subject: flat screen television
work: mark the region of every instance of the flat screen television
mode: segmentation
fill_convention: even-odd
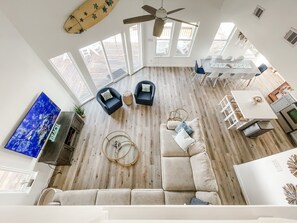
[[[36,158],[43,146],[61,110],[46,94],[42,92],[38,97],[15,131],[10,138],[5,146],[5,148],[28,156]]]

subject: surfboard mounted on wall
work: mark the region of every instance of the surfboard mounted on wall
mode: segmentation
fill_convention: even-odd
[[[66,21],[64,25],[64,28],[66,32],[74,34],[79,34],[85,31],[93,26],[105,18],[111,12],[118,2],[120,0],[87,0],[82,4],[75,10],[73,11]]]

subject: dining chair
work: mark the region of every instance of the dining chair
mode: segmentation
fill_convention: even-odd
[[[231,56],[229,56],[223,59],[226,60],[230,61],[234,58]]]
[[[209,74],[206,76],[207,81],[208,80],[210,80],[210,81],[211,84],[214,88],[220,75],[222,75],[222,73],[217,72],[213,72]],[[214,79],[214,83],[212,85],[212,82]]]
[[[230,79],[234,77],[232,76],[235,76],[235,73],[231,73],[227,72],[228,73],[224,73],[221,75],[219,77],[220,80],[223,80],[224,84],[224,88],[226,86],[229,81],[230,83]]]
[[[260,72],[261,73],[257,73],[254,75],[253,82],[252,80],[251,87],[253,85],[257,77],[261,75],[263,73],[268,69],[267,65],[263,64],[261,64],[258,68],[258,69]],[[248,85],[250,84],[249,82]]]
[[[205,76],[205,72],[203,68],[204,67],[199,67],[197,60],[196,59],[194,69],[192,73],[191,72],[192,79],[190,80],[194,80],[195,77],[199,77],[201,78],[204,74]]]
[[[212,56],[210,55],[206,57],[205,60],[211,60],[212,58]]]
[[[236,58],[232,61],[241,61],[245,59],[244,56],[240,56]]]
[[[243,74],[240,78],[241,83],[240,85],[236,85],[236,89],[237,87],[241,87],[246,81],[248,81],[247,85],[244,87],[248,87],[251,81],[255,76],[255,73],[247,73]]]

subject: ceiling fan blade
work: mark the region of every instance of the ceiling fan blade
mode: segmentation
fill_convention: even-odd
[[[171,14],[185,9],[186,8],[180,8],[167,12],[167,14]]]
[[[194,26],[198,27],[198,25],[196,24],[191,23],[181,20],[169,17],[166,18],[169,19],[179,22],[188,24]]]
[[[155,16],[153,15],[142,15],[144,16],[139,16],[126,19],[123,20],[124,25],[125,24],[136,23],[148,21],[156,19],[155,18]]]
[[[162,33],[164,27],[165,21],[163,19],[157,18],[156,18],[153,31],[153,36],[158,37],[160,37]]]
[[[144,5],[143,7],[142,5],[142,9],[151,14],[151,15],[155,15],[157,10],[157,9],[152,7],[148,5]]]

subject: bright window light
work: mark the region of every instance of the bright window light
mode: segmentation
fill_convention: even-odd
[[[86,65],[92,79],[97,89],[98,89],[107,84],[111,82],[111,78],[109,73],[108,66],[106,62],[106,60],[103,48],[101,43],[100,41],[80,49],[79,51]]]
[[[171,43],[172,38],[173,26],[173,22],[166,22],[164,26],[163,32],[162,32],[161,36],[156,39],[156,53],[155,51],[156,56],[162,56],[164,57],[169,56]]]
[[[122,34],[118,34],[102,41],[103,42],[103,46],[105,50],[106,55],[111,71],[113,80],[114,79],[116,79],[121,76],[125,74],[127,74],[126,62],[124,49],[123,42],[121,35]]]
[[[222,55],[221,54],[225,48],[228,41],[235,26],[234,23],[221,23],[221,24],[217,32],[209,51],[209,55],[214,55],[212,56],[220,55]]]
[[[29,192],[32,185],[37,175],[37,172],[30,171],[26,171],[15,169],[8,167],[6,167],[0,166],[0,192],[22,192],[26,193]]]
[[[142,67],[141,47],[141,44],[140,25],[135,25],[131,27],[130,26],[129,32],[130,30],[130,40],[132,53],[132,57],[133,67],[134,71],[136,71]]]
[[[54,58],[50,59],[50,61],[53,66],[57,72],[61,77],[72,92],[80,102],[80,103],[84,103],[84,102],[92,97],[92,95],[83,78],[74,61],[69,55],[68,53],[64,53],[64,54],[58,56]]]
[[[177,44],[177,46],[175,56],[178,56],[185,57],[190,55],[193,43],[194,40],[197,32],[198,27],[189,25],[190,24],[182,23]],[[195,23],[194,23],[192,24],[197,24]]]

